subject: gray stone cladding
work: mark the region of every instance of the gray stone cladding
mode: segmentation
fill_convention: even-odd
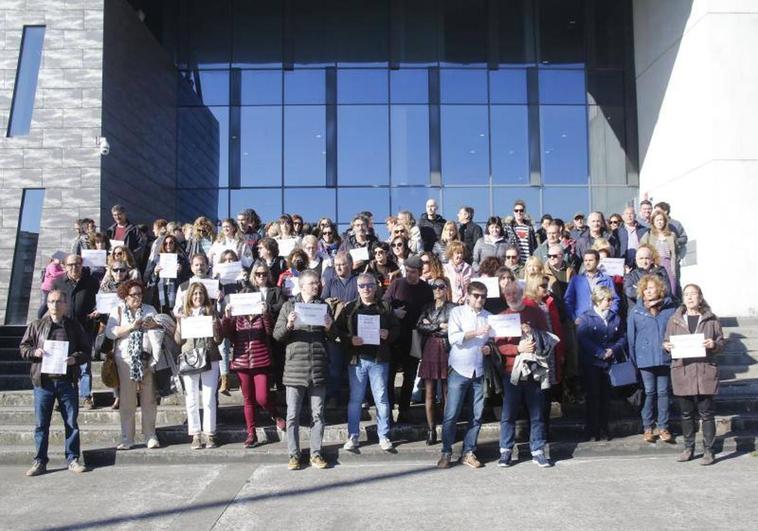
[[[100,211],[100,156],[95,140],[101,133],[103,35],[103,18],[104,0],[1,0],[0,5],[0,171],[0,308],[0,323],[4,322],[10,277],[22,196],[23,188],[44,188],[45,192],[30,309],[30,315],[36,312],[39,286],[39,272],[53,252],[68,248],[72,237],[73,220],[83,217],[98,219]],[[30,135],[8,138],[6,134],[24,25],[45,25],[46,29],[31,126]]]

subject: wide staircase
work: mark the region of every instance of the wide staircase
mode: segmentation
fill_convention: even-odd
[[[258,439],[265,443],[253,449],[241,448],[246,435],[240,391],[234,388],[230,396],[219,395],[218,427],[217,435],[222,445],[218,449],[190,451],[183,396],[175,395],[163,398],[158,409],[157,426],[162,449],[148,450],[142,445],[125,452],[116,452],[115,447],[120,441],[119,412],[111,409],[113,393],[103,386],[100,377],[101,362],[93,362],[93,394],[96,407],[93,411],[80,408],[79,421],[83,454],[86,462],[92,465],[153,462],[160,463],[224,462],[236,460],[286,462],[287,452],[284,433],[278,432],[267,412],[257,411]],[[726,348],[719,355],[721,390],[716,400],[718,451],[725,453],[754,451],[758,431],[758,318],[722,318],[726,339]],[[555,460],[580,456],[675,454],[681,447],[660,442],[649,444],[642,441],[640,417],[623,399],[613,399],[610,409],[612,440],[600,442],[586,442],[583,437],[582,405],[553,403],[551,411],[549,452]],[[0,327],[0,464],[28,463],[34,455],[34,405],[28,362],[20,358],[18,347],[25,328],[14,326]],[[361,428],[362,445],[359,454],[344,451],[340,448],[347,435],[345,406],[327,408],[324,452],[328,458],[344,462],[371,459],[436,459],[440,445],[425,445],[426,427],[423,403],[412,406],[410,424],[393,424],[391,436],[397,447],[393,456],[378,449],[374,408],[363,409]],[[486,406],[478,454],[486,460],[497,456],[500,408],[494,403]],[[60,414],[55,412],[50,432],[50,456],[52,460],[63,460],[64,429]],[[523,443],[528,435],[528,421],[522,420],[518,424],[519,452],[528,456],[528,445]],[[309,421],[305,410],[300,431],[301,445],[306,454],[308,449]],[[680,443],[678,409],[675,404],[672,409],[672,428]],[[284,393],[277,393],[275,401],[284,417]],[[141,440],[139,411],[137,417],[137,439]],[[459,426],[459,440],[464,427],[462,422]]]

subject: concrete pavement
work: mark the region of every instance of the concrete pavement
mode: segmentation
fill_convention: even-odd
[[[62,469],[38,478],[24,478],[24,466],[0,466],[0,529],[300,529],[315,530],[354,529],[498,529],[515,528],[608,529],[638,529],[643,526],[674,529],[754,529],[758,510],[758,458],[742,453],[722,454],[716,466],[702,467],[694,462],[677,464],[670,456],[576,458],[559,461],[553,469],[541,469],[525,460],[508,469],[500,469],[491,462],[478,471],[460,465],[441,472],[430,461],[352,461],[327,470],[307,469],[290,473],[283,464],[130,465],[98,468],[80,477]]]

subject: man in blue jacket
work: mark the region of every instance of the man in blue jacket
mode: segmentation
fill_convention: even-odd
[[[583,256],[584,272],[572,277],[570,281],[564,297],[566,308],[571,318],[578,324],[577,320],[580,315],[592,308],[592,291],[598,286],[604,286],[610,289],[613,295],[610,309],[612,313],[619,313],[620,300],[611,278],[603,272],[598,269],[599,263],[599,252],[589,249],[584,251]]]

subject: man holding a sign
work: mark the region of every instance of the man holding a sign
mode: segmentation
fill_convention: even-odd
[[[497,466],[506,467],[511,466],[513,449],[515,442],[515,425],[523,401],[526,404],[530,420],[530,448],[534,463],[542,467],[553,466],[544,454],[546,438],[544,400],[546,399],[540,383],[530,376],[526,379],[520,379],[515,386],[512,382],[512,372],[517,358],[521,355],[534,355],[538,349],[531,333],[525,333],[525,330],[547,330],[547,324],[543,313],[538,307],[524,304],[523,289],[519,283],[513,282],[508,284],[504,290],[504,295],[508,307],[501,315],[519,315],[520,330],[513,326],[514,321],[500,323],[505,330],[506,336],[497,336],[495,342],[498,352],[503,358],[503,404],[501,417],[500,444],[501,456]]]
[[[301,458],[299,436],[299,422],[302,405],[306,395],[310,396],[312,423],[310,434],[310,462],[312,466],[322,469],[328,466],[321,453],[324,425],[324,405],[329,361],[326,345],[328,339],[327,334],[331,332],[333,321],[330,311],[318,296],[320,281],[318,274],[311,270],[305,270],[297,278],[301,292],[285,303],[280,312],[273,333],[275,339],[285,345],[286,350],[283,383],[286,387],[286,400],[287,406],[286,427],[289,456],[288,469],[298,471],[301,467]],[[324,306],[320,325],[312,319],[318,311],[314,306]],[[303,316],[297,312],[298,305],[307,305],[307,307],[300,306]]]
[[[716,431],[713,400],[719,389],[719,377],[715,354],[723,348],[724,338],[720,322],[703,298],[701,288],[693,283],[683,288],[683,307],[678,308],[668,321],[663,348],[670,351],[672,359],[671,368],[671,380],[674,394],[677,398],[680,406],[682,430],[685,447],[677,460],[684,462],[694,458],[695,436],[698,416],[702,422],[702,427],[704,454],[700,462],[704,466],[715,462],[713,447]]]
[[[336,326],[341,342],[345,347],[350,357],[348,368],[350,395],[348,406],[348,439],[344,446],[346,450],[355,451],[359,444],[361,404],[365,398],[366,388],[370,384],[377,410],[377,429],[380,447],[387,452],[393,448],[389,437],[391,413],[388,396],[389,363],[391,356],[389,344],[395,340],[399,333],[399,323],[388,302],[377,299],[377,280],[371,273],[363,273],[358,276],[359,298],[348,303],[339,314]]]
[[[209,264],[207,256],[202,254],[197,254],[191,257],[190,266],[193,276],[188,280],[180,285],[177,291],[173,311],[175,316],[182,315],[185,301],[185,295],[189,286],[193,283],[201,283],[205,285],[208,295],[210,299],[216,299],[224,295],[219,293],[218,280],[209,278]],[[215,289],[209,289],[209,286],[215,286]]]
[[[490,355],[490,348],[487,344],[491,330],[487,320],[490,314],[483,306],[487,297],[487,288],[482,282],[472,281],[467,288],[467,304],[455,307],[450,312],[448,324],[448,338],[450,345],[448,360],[449,367],[447,399],[443,418],[441,455],[437,463],[438,468],[446,469],[450,467],[452,454],[452,446],[455,441],[456,425],[464,404],[472,408],[467,412],[469,418],[464,439],[460,462],[474,468],[483,466],[475,454],[479,432],[481,427],[484,404],[483,385],[484,364],[483,355]],[[473,397],[471,402],[465,400],[471,390]]]
[[[91,346],[88,336],[77,321],[66,317],[68,298],[65,292],[54,289],[48,294],[47,305],[48,312],[43,318],[32,322],[27,329],[20,345],[21,358],[32,361],[30,373],[33,385],[36,425],[34,434],[36,449],[34,465],[26,472],[26,476],[37,476],[45,473],[48,460],[49,429],[55,400],[60,406],[66,432],[65,452],[69,470],[78,473],[88,470],[79,462],[80,452],[80,437],[77,419],[79,406],[76,389],[81,365],[89,361]]]

